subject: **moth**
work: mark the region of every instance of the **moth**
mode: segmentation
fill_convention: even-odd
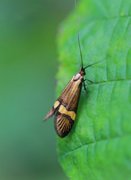
[[[83,65],[83,61],[81,48],[80,44],[79,35],[78,36],[78,41],[81,59],[81,67],[79,72],[75,75],[74,75],[65,88],[61,94],[55,102],[53,106],[46,116],[45,119],[45,120],[55,115],[55,119],[54,123],[57,134],[62,138],[68,135],[72,128],[75,121],[78,107],[79,100],[81,92],[82,86],[83,86],[86,91],[85,78],[86,72],[85,70],[89,67],[95,64],[99,62],[94,63],[94,64],[88,65],[85,68]],[[88,81],[92,83],[92,81],[88,80],[86,81]]]

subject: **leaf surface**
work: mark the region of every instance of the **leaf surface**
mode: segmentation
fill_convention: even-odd
[[[58,138],[58,153],[60,162],[67,175],[72,179],[79,179],[100,180],[104,179],[108,180],[117,179],[122,180],[127,179],[131,179],[131,99],[131,13],[131,4],[130,0],[82,0],[78,5],[74,11],[66,21],[61,26],[58,44],[59,44],[60,64],[59,72],[57,77],[58,81],[57,91],[59,95],[61,91],[74,74],[78,72],[80,68],[80,58],[77,39],[78,31],[80,34],[80,42],[81,42],[84,65],[88,65],[98,61],[102,61],[86,70],[86,79],[93,80],[93,84],[87,84],[88,94],[82,92],[79,105],[77,116],[74,127],[68,136],[63,139]]]

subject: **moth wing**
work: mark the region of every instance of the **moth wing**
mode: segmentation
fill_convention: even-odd
[[[46,120],[51,117],[55,114],[55,109],[53,107],[47,114],[44,119],[45,120]]]
[[[45,118],[44,117],[45,120],[51,117],[58,111],[58,107],[60,106],[60,102],[59,101],[55,101],[55,102],[52,108],[47,114]]]
[[[61,95],[54,104],[54,105],[50,111],[48,113],[45,118],[45,120],[51,117],[58,111],[59,111],[59,108],[61,104],[65,106],[65,108],[69,111],[74,111],[76,113],[78,105],[79,99],[80,94],[81,90],[82,83],[78,83],[77,85],[77,81],[75,82],[71,80],[67,85],[63,91]],[[61,114],[64,112],[60,112]]]
[[[55,102],[53,107],[52,108],[47,114],[44,119],[45,120],[49,119],[51,117],[57,112],[58,108],[58,107],[63,101],[67,99],[66,97],[68,96],[68,92],[69,93],[73,83],[71,80],[67,85],[63,91],[61,95],[56,102]]]
[[[65,102],[66,106],[65,106],[68,111],[74,111],[76,114],[77,111],[79,100],[80,95],[81,91],[82,84],[81,84],[78,86],[73,87],[69,92],[67,97],[66,95],[66,97],[63,101]]]
[[[67,110],[72,110],[76,112],[77,110],[78,105],[79,101],[79,99],[82,87],[82,82],[81,78],[80,80],[74,80],[74,76],[68,83],[64,89],[61,94],[61,96],[59,96],[58,101],[65,106]]]
[[[64,114],[60,114],[56,116],[55,123],[55,127],[57,134],[61,137],[65,137],[70,131],[74,123],[74,121],[70,119],[68,118],[70,117],[66,117]]]
[[[81,90],[82,84],[83,83],[77,84],[77,82],[73,83],[75,82],[70,81],[70,82],[63,92],[59,99],[58,99],[61,103],[58,109],[58,114],[56,116],[55,123],[55,127],[57,134],[61,137],[65,137],[70,131],[71,130],[75,120],[78,104]]]

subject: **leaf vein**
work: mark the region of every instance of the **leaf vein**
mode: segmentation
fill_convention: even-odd
[[[131,81],[131,79],[127,78],[129,79],[118,79],[105,81],[94,82],[94,83],[87,85],[90,86],[96,85],[100,84],[111,83],[125,81]]]
[[[81,145],[75,148],[74,149],[67,152],[63,154],[61,154],[62,159],[63,158],[69,155],[75,151],[80,150],[82,148],[88,147],[90,145],[94,145],[92,144],[96,145],[94,144],[107,141],[119,139],[124,137],[128,137],[131,136],[131,133],[127,133],[124,135],[118,135],[113,137],[107,138],[109,139],[104,139],[96,140],[92,142],[86,143],[81,146]]]

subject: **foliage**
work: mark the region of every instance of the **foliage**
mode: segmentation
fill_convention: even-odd
[[[131,179],[131,145],[130,141],[131,137],[131,117],[130,113],[131,97],[131,33],[130,0],[83,0],[78,5],[74,11],[70,16],[63,24],[60,30],[59,40],[60,66],[58,76],[58,85],[57,92],[59,94],[66,84],[77,71],[80,66],[80,59],[77,38],[78,31],[80,34],[80,38],[84,62],[85,65],[100,61],[101,62],[87,69],[86,78],[92,80],[94,84],[87,84],[88,94],[82,92],[76,122],[69,136],[63,139],[58,138],[58,149],[59,159],[62,166],[67,175],[72,179],[84,179],[88,178],[89,180],[110,179]]]

